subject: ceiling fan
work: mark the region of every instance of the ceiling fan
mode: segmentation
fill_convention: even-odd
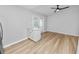
[[[69,6],[64,7],[60,8],[60,4],[59,6],[58,4],[56,8],[52,8],[50,9],[55,9],[54,13],[55,12],[59,12],[57,11],[63,10],[69,8]]]

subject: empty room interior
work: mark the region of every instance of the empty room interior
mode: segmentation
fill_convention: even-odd
[[[79,5],[0,5],[0,54],[78,54],[79,52],[79,39],[78,41],[79,37]]]

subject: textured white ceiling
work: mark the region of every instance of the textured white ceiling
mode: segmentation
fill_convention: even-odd
[[[54,13],[54,9],[50,9],[53,7],[57,8],[56,7],[56,5],[21,5],[21,7],[28,9],[34,12],[35,12],[48,16],[53,14]],[[62,7],[68,6],[66,5],[62,6],[64,5],[59,6]]]

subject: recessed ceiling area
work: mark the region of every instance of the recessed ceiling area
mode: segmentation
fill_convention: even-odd
[[[55,10],[50,8],[52,8],[52,7],[56,8],[58,6],[54,5],[21,5],[21,7],[25,8],[34,12],[39,13],[43,15],[48,16],[53,14]],[[60,8],[67,6],[68,5],[61,5]]]

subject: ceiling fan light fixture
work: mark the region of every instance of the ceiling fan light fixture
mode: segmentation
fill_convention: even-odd
[[[61,10],[57,9],[56,11],[59,12]]]

